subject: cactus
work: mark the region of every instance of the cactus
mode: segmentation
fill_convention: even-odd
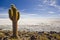
[[[20,16],[19,13],[14,5],[11,5],[11,9],[10,7],[8,14],[9,12],[9,17],[12,21],[13,26],[12,24],[13,28],[13,37],[18,37],[18,33],[17,26],[18,28],[17,23],[18,21]]]

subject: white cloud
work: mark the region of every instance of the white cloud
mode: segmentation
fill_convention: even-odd
[[[27,10],[28,9],[22,9],[24,10],[20,10],[23,12]]]
[[[0,18],[4,18],[8,17],[8,9],[7,9],[3,7],[1,8],[0,6]]]
[[[10,19],[6,18],[2,19],[4,18],[0,18],[0,25],[11,25],[11,23]]]
[[[33,17],[29,18],[30,17],[26,18],[21,18],[18,23],[20,25],[39,25],[41,23],[46,23],[44,24],[49,23],[50,23],[50,22],[55,20],[56,19],[52,19],[40,18],[31,18]],[[12,22],[9,18],[5,19],[1,19],[0,17],[0,25],[12,25]]]
[[[35,16],[39,14],[37,14],[26,14],[29,16]]]
[[[43,22],[43,20],[39,20],[41,19],[33,16],[38,16],[38,14],[21,14],[20,20],[19,21],[19,25],[34,25],[40,23],[40,21]],[[0,25],[11,25],[12,23],[12,21],[8,18],[0,18]],[[0,14],[1,15],[5,17],[6,16],[8,16],[8,14]],[[23,17],[23,18],[22,19],[22,17]]]
[[[60,9],[60,6],[58,5],[57,4],[57,0],[44,0],[43,3],[47,5],[52,6],[56,8]]]
[[[39,16],[39,14],[27,13],[22,13],[21,16],[21,18],[35,18]]]
[[[0,7],[0,11],[6,11],[9,10],[3,7]]]
[[[34,16],[38,16],[38,14],[21,14],[20,20],[19,20],[18,24],[21,25],[38,25],[40,23],[47,23],[52,19],[42,18],[38,17],[34,17]],[[8,18],[3,18],[5,19],[1,18],[0,19],[0,25],[12,25],[12,21]],[[6,15],[7,16],[9,14],[0,14],[2,15]],[[54,12],[49,12],[52,13]],[[23,18],[22,19],[22,17],[23,17]]]
[[[7,14],[1,13],[0,14],[0,18],[8,18],[8,14],[6,13]]]
[[[46,10],[42,8],[43,9],[39,8],[38,8],[33,9],[39,11],[42,10]]]
[[[38,22],[38,18],[33,17],[33,16],[37,16],[37,14],[21,14],[20,20],[19,21],[19,25],[26,25],[24,24],[29,25],[27,24],[31,25],[39,23]],[[0,18],[0,25],[11,25],[12,23],[10,19],[9,20],[9,16],[8,18]],[[0,14],[0,16],[1,16],[5,17],[9,15],[7,14]],[[22,19],[22,17],[23,17],[23,18]]]
[[[33,9],[33,10],[38,11],[42,10],[42,11],[46,9],[42,8],[45,6],[42,5],[38,5],[34,8]]]
[[[60,10],[60,6],[58,5],[54,5],[54,6]]]
[[[52,6],[56,5],[56,1],[54,0],[53,1],[51,0],[50,6],[51,5]]]
[[[44,6],[40,4],[36,6],[42,7]]]
[[[8,16],[8,14],[2,14],[1,12],[0,16]]]
[[[50,14],[54,14],[56,12],[51,11],[47,12]]]
[[[44,0],[43,3],[46,4],[51,5],[55,5],[56,4],[56,0]]]
[[[48,1],[49,0],[44,0],[43,3],[47,3]]]
[[[0,8],[0,10],[6,10],[4,8]]]

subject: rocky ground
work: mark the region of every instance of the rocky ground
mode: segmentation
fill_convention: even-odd
[[[0,31],[0,40],[60,40],[60,32],[53,32],[55,31],[46,32],[42,31],[44,32],[31,32],[21,31],[17,32],[19,33],[18,36],[19,34],[19,39],[13,38],[11,38],[12,34],[12,31]]]

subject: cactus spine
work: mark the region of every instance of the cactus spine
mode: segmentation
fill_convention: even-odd
[[[18,21],[20,16],[19,13],[14,5],[11,5],[11,8],[9,10],[9,17],[12,21],[13,26],[12,24],[13,28],[13,37],[18,37],[18,33],[17,26],[18,28],[17,23]]]

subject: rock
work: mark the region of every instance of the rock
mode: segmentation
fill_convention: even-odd
[[[10,38],[6,37],[2,40],[10,40],[8,39]]]
[[[32,40],[36,40],[36,38],[33,34],[30,39]]]
[[[3,37],[0,37],[0,40],[3,40]]]

